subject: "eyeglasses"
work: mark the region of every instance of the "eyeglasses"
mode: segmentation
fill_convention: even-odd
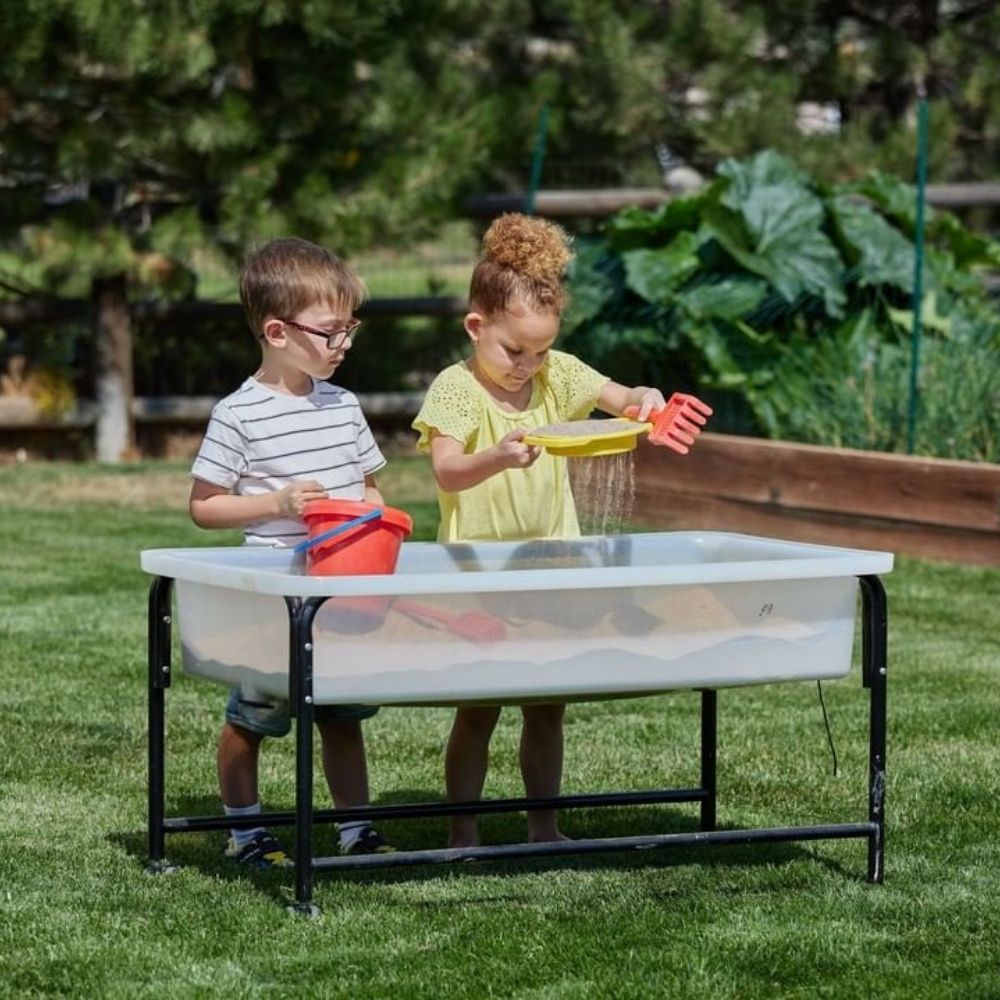
[[[353,341],[362,322],[355,318],[347,322],[343,327],[332,331],[315,328],[292,320],[280,319],[280,322],[306,333],[325,338],[327,350],[335,350],[341,347],[349,337]]]

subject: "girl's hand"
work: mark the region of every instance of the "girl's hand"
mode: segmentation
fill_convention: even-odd
[[[278,513],[283,516],[296,519],[301,518],[305,505],[311,501],[324,499],[328,496],[321,484],[314,480],[294,482],[274,494],[278,507]]]
[[[640,422],[644,422],[648,420],[650,414],[666,406],[666,401],[661,391],[654,388],[647,388],[643,392],[637,402],[638,410],[635,419]]]
[[[525,445],[522,440],[526,433],[523,429],[508,432],[495,447],[503,469],[504,468],[528,468],[539,458],[542,450],[540,446]]]

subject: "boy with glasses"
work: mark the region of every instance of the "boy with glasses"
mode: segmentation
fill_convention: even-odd
[[[250,253],[240,276],[240,296],[250,328],[262,346],[259,370],[215,407],[193,467],[189,510],[195,523],[204,528],[243,528],[246,544],[294,546],[309,534],[300,516],[307,502],[328,498],[384,503],[373,475],[386,464],[353,393],[327,382],[357,338],[359,321],[352,316],[366,294],[361,280],[345,263],[329,251],[299,238],[274,239]],[[289,704],[244,687],[231,690],[218,749],[218,773],[225,814],[242,818],[262,812],[258,794],[258,758],[264,736],[285,736],[290,729]],[[317,706],[314,717],[321,736],[324,772],[337,809],[368,804],[367,766],[360,722],[378,712],[374,706]],[[262,827],[233,829],[224,854],[238,862],[264,868],[288,866],[292,863],[275,837]],[[339,824],[341,851],[352,855],[393,851],[369,823],[363,821]]]

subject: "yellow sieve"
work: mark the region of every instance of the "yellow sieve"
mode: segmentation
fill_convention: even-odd
[[[540,428],[522,438],[525,444],[544,447],[551,454],[567,457],[596,457],[627,452],[635,449],[639,435],[649,432],[654,426],[650,423],[619,419],[575,421],[582,430],[583,425],[600,425],[600,429],[587,427],[588,433],[579,433],[573,430],[574,421],[563,425],[550,425]],[[566,427],[566,431],[561,433],[551,428]]]

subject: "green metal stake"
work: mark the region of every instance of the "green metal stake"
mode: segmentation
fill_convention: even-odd
[[[548,106],[546,102],[540,109],[533,152],[529,186],[525,200],[525,213],[529,215],[535,214],[535,197],[540,182],[545,152],[545,148],[548,124]]]
[[[922,328],[924,246],[925,236],[925,222],[924,217],[928,146],[928,105],[924,86],[922,80],[918,85],[917,150],[917,190],[915,223],[914,276],[912,304],[913,318],[912,326],[907,433],[907,450],[910,455],[914,452],[918,403],[918,380],[920,365],[920,351]]]

